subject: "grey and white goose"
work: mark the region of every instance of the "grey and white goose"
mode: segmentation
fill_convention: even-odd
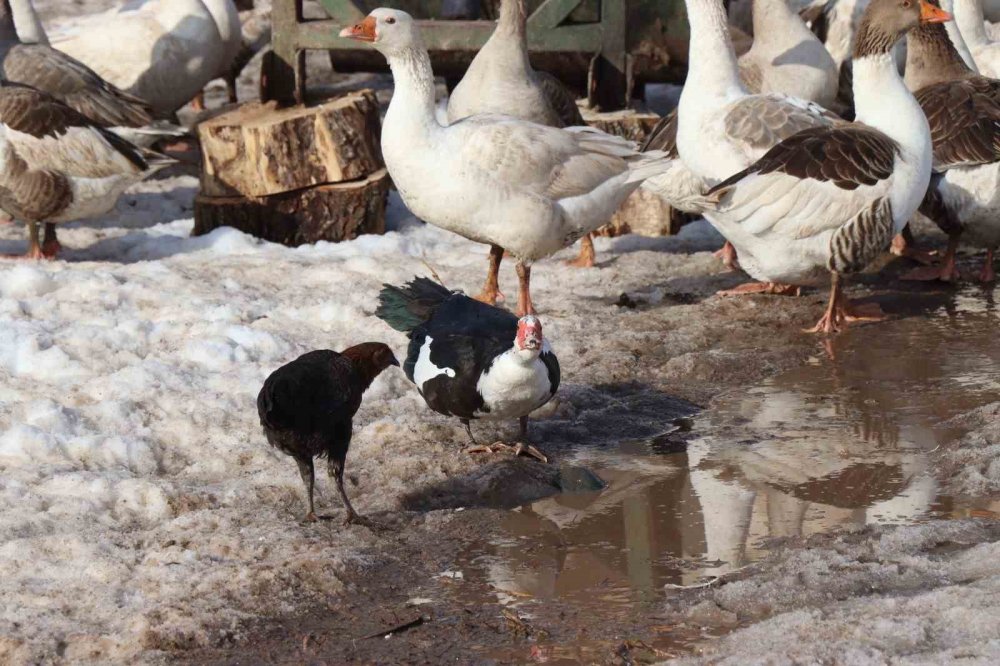
[[[984,77],[968,68],[941,25],[922,25],[907,35],[907,61],[905,81],[928,118],[933,146],[933,174],[930,187],[920,210],[934,221],[949,237],[949,245],[940,267],[921,267],[905,276],[910,279],[937,279],[949,282],[958,278],[955,256],[960,238],[988,250],[980,276],[982,282],[994,282],[993,254],[1000,243],[1000,80]]]
[[[59,249],[54,224],[100,215],[110,210],[128,187],[175,161],[170,158],[138,148],[47,94],[29,87],[7,83],[0,87],[0,194],[0,209],[28,223],[30,237],[28,259],[54,258]],[[46,223],[44,247],[39,240],[39,226]]]
[[[555,394],[560,384],[560,368],[556,356],[543,336],[541,322],[533,315],[518,318],[509,312],[449,290],[425,278],[417,278],[402,287],[384,285],[375,315],[395,329],[407,334],[410,340],[404,371],[431,409],[441,414],[459,418],[473,444],[477,446],[469,421],[480,419],[519,419],[521,439],[527,435],[528,414],[547,403]],[[522,442],[515,449],[515,453],[525,452],[545,461],[543,454]]]
[[[900,78],[891,53],[897,41],[922,22],[943,22],[952,16],[922,0],[872,0],[865,12],[854,46],[854,92],[858,122],[805,130],[777,144],[753,165],[715,186],[706,197],[706,217],[737,248],[743,268],[758,281],[807,284],[829,271],[832,281],[829,307],[811,332],[835,332],[852,319],[877,318],[882,314],[853,307],[842,294],[841,275],[865,269],[885,249],[918,207],[926,193],[931,173],[931,139],[928,123],[921,108]]]
[[[452,123],[476,114],[501,114],[552,127],[582,126],[586,124],[576,104],[574,95],[555,76],[534,69],[530,63],[527,45],[527,15],[525,0],[502,0],[497,25],[491,37],[476,55],[463,77],[449,97],[447,107],[447,121]],[[498,283],[498,272],[505,250],[495,245],[490,248],[490,269],[482,293],[476,298],[494,305],[502,295]],[[581,266],[592,266],[594,262],[593,242],[589,233],[581,240],[582,248],[577,264]]]
[[[779,141],[805,128],[829,125],[840,120],[820,106],[808,101],[780,94],[751,94],[740,79],[738,65],[721,0],[685,0],[690,26],[689,65],[687,78],[678,105],[677,147],[681,160],[694,176],[703,180],[706,187],[714,185],[751,164]],[[786,294],[788,286],[752,284],[739,287],[726,293],[750,293],[762,291]],[[728,253],[723,259],[731,266],[736,253]]]
[[[18,35],[10,0],[0,0],[0,70],[5,81],[26,85],[47,93],[104,127],[126,126],[136,127],[148,124],[152,119],[149,106],[141,100],[118,89],[77,60],[44,44],[23,44]]]

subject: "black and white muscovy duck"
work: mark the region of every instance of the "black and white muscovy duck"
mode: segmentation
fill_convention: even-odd
[[[274,371],[266,380],[257,398],[259,418],[269,444],[295,459],[307,491],[308,511],[305,521],[317,521],[313,500],[314,480],[314,457],[327,457],[329,475],[334,479],[348,514],[346,522],[373,525],[356,513],[349,501],[343,486],[343,476],[347,452],[352,438],[353,418],[361,404],[363,393],[386,367],[400,365],[389,347],[382,343],[366,342],[349,348],[340,353],[330,350],[317,350],[306,353]]]
[[[531,314],[520,319],[506,310],[488,305],[457,292],[452,292],[426,278],[416,278],[403,287],[384,285],[375,315],[397,330],[409,334],[410,342],[403,369],[432,410],[444,415],[459,417],[474,446],[469,452],[514,448],[515,455],[525,452],[547,463],[546,457],[534,447],[520,442],[513,447],[501,443],[480,447],[471,432],[470,421],[474,419],[519,419],[521,439],[526,437],[528,415],[549,401],[556,393],[561,378],[558,360],[543,337],[541,321]]]

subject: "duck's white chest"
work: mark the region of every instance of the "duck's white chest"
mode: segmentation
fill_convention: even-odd
[[[510,351],[498,357],[490,369],[481,376],[477,384],[477,389],[483,398],[484,408],[480,418],[489,418],[504,419],[525,416],[545,403],[551,396],[551,385],[547,368],[540,358],[525,362],[516,357],[516,352]]]

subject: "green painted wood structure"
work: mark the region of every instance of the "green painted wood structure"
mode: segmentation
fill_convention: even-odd
[[[682,0],[528,0],[528,40],[533,62],[586,92],[591,104],[605,110],[624,108],[631,97],[634,81],[662,81],[676,79],[677,65],[686,60],[687,24]],[[311,21],[303,18],[302,0],[272,0],[273,52],[266,62],[263,83],[264,97],[288,103],[304,100],[306,81],[304,50],[329,50],[336,71],[386,71],[385,60],[371,49],[337,36],[341,28],[358,22],[375,6],[390,6],[403,9],[418,17],[435,14],[441,0],[318,0],[331,18]],[[477,51],[493,33],[494,21],[418,20],[436,73],[456,81]]]

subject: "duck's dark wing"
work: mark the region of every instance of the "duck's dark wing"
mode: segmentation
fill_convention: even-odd
[[[52,96],[83,115],[100,127],[140,127],[153,122],[149,106],[143,101],[122,91],[105,80],[84,64],[68,55],[45,45],[25,45],[14,46],[3,59],[3,73],[6,80],[35,88]]]
[[[1000,161],[1000,81],[979,77],[945,82],[925,87],[914,95],[928,119],[933,145],[934,167],[937,172],[952,168],[982,165]]]
[[[416,330],[410,344],[407,362],[404,367],[406,374],[417,386],[429,407],[442,414],[470,418],[483,408],[483,399],[477,388],[480,377],[492,364],[497,357],[512,348],[517,326],[510,338],[495,336],[475,336],[460,334],[447,334],[431,335],[425,330]],[[429,379],[420,376],[416,366],[421,353],[429,354],[426,360],[435,370]]]
[[[561,376],[558,360],[554,353],[550,351],[544,351],[540,356],[540,358],[548,370],[548,375],[551,388],[551,393],[554,395],[557,391],[560,384]]]
[[[272,373],[264,383],[257,400],[258,412],[262,426],[266,429],[281,431],[294,431],[301,434],[322,433],[352,418],[360,406],[362,390],[352,362],[337,352],[328,350],[316,350],[303,355]]]
[[[495,340],[501,341],[508,348],[512,346],[517,333],[518,318],[507,310],[486,304],[459,293],[455,293],[439,306],[423,327],[424,331],[436,339],[448,336],[467,336],[473,338]]]

